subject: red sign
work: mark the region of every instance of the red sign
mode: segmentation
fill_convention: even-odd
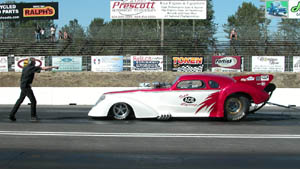
[[[240,72],[241,70],[241,56],[213,56],[212,59],[212,71],[215,72]]]

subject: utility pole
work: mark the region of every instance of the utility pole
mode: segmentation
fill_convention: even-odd
[[[124,21],[125,20],[121,19],[121,39],[123,39],[124,31]]]
[[[161,48],[163,48],[164,44],[164,19],[162,19],[161,22]]]
[[[195,20],[193,18],[193,27],[192,30],[193,28],[192,32],[193,32],[192,38],[194,38],[195,34]]]
[[[1,22],[2,28],[1,26],[2,32],[2,41],[3,43],[5,38],[4,25],[4,21]]]
[[[159,20],[157,18],[156,22],[157,20],[157,32],[156,30],[157,35],[157,39],[159,39],[160,35],[159,31],[160,29]]]

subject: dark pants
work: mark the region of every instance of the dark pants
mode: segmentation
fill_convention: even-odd
[[[21,88],[21,92],[20,96],[15,105],[10,114],[10,116],[15,116],[15,115],[17,112],[20,106],[24,100],[26,96],[30,99],[31,103],[31,115],[32,117],[36,117],[36,103],[37,105],[36,99],[33,92],[31,88],[30,87],[28,88]]]

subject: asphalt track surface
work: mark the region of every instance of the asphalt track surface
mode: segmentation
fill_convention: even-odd
[[[93,168],[114,169],[185,169],[214,168],[221,169],[260,168],[281,169],[300,168],[300,109],[264,108],[256,114],[250,115],[241,122],[227,122],[216,119],[173,119],[169,121],[160,121],[153,119],[144,119],[120,121],[101,119],[94,120],[87,117],[90,106],[38,106],[38,114],[41,119],[38,123],[29,122],[30,110],[29,106],[22,106],[17,114],[17,122],[10,122],[7,117],[13,105],[1,105],[0,110],[0,169],[22,169],[26,168],[35,169],[89,169]]]

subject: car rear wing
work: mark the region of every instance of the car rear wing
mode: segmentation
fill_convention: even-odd
[[[237,76],[233,77],[237,82],[246,83],[250,85],[255,86],[263,90],[264,89],[265,89],[268,85],[273,79],[273,75],[269,74],[251,74],[253,75]]]

